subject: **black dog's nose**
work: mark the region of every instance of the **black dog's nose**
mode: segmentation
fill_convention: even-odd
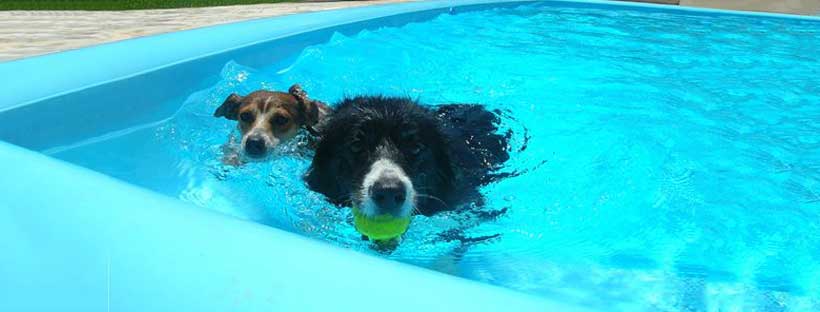
[[[406,199],[406,187],[399,179],[393,178],[381,178],[374,183],[371,187],[370,192],[371,199],[376,205],[379,211],[379,214],[388,214],[398,215],[401,207],[404,203]]]
[[[260,137],[250,137],[246,140],[244,149],[246,153],[250,156],[255,157],[259,157],[263,156],[266,152],[266,144],[264,139]]]

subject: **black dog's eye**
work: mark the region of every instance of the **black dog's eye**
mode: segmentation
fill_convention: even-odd
[[[400,134],[400,138],[404,141],[415,141],[418,133],[418,129],[413,126],[407,126],[407,129],[403,130]]]
[[[399,141],[403,142],[404,150],[412,155],[419,155],[424,147],[419,140],[418,135],[418,128],[408,126],[406,130],[402,131],[399,135],[400,140]]]
[[[272,119],[272,123],[275,125],[280,126],[284,125],[290,120],[286,117],[281,115],[275,115]]]
[[[417,155],[421,153],[421,152],[424,147],[422,144],[418,143],[416,143],[411,147],[410,151],[413,155]]]
[[[405,147],[402,149],[410,155],[415,156],[417,156],[422,153],[425,148],[425,147],[421,142],[415,141],[411,141],[406,143]]]
[[[362,146],[363,142],[365,139],[365,135],[363,131],[361,130],[355,130],[353,133],[352,137],[349,144],[350,151],[356,154],[360,153],[362,150]]]
[[[358,143],[356,142],[357,143],[350,144],[350,148],[351,152],[355,153],[359,153],[362,150]]]
[[[240,114],[240,117],[241,121],[248,123],[253,122],[255,118],[254,114],[253,114],[249,112],[244,112]]]

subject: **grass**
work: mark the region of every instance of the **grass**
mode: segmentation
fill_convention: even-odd
[[[130,10],[153,9],[183,8],[251,4],[287,2],[298,2],[298,0],[48,0],[44,1],[32,0],[0,0],[0,10]]]

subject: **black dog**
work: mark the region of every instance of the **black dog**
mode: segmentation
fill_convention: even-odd
[[[417,213],[429,216],[440,211],[455,209],[467,202],[481,202],[481,197],[477,188],[502,176],[495,171],[508,159],[508,135],[497,134],[499,118],[479,105],[460,104],[425,107],[408,98],[373,96],[365,96],[346,99],[339,103],[330,118],[318,130],[320,136],[312,164],[305,177],[309,188],[323,194],[336,205],[358,207],[363,214],[371,216],[386,214],[402,217]]]

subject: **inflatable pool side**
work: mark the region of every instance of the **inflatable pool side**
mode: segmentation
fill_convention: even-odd
[[[100,174],[17,147],[0,142],[0,163],[4,164],[0,187],[3,197],[0,209],[0,305],[2,311],[431,311],[453,310],[492,311],[572,311],[577,309],[539,298],[336,247],[276,229],[210,212]]]

